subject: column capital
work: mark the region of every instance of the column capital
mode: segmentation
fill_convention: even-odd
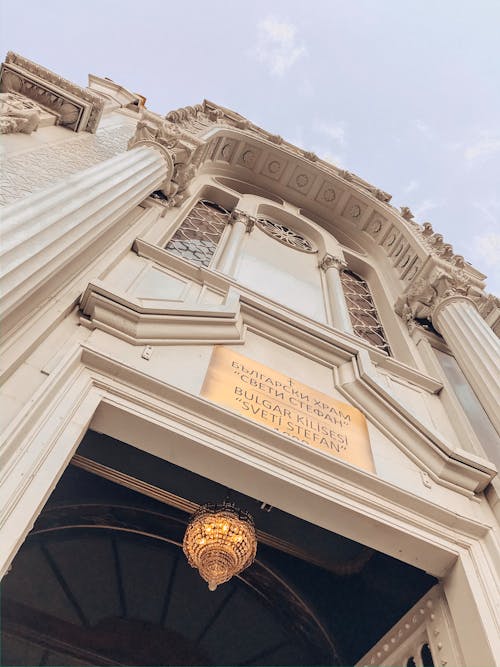
[[[343,258],[336,256],[331,255],[327,253],[322,259],[319,266],[322,270],[326,272],[329,268],[334,268],[340,271],[348,267]]]
[[[135,133],[128,143],[129,150],[139,146],[147,146],[159,152],[165,160],[166,168],[166,175],[160,189],[169,201],[170,206],[178,206],[186,197],[186,191],[199,166],[199,153],[198,148],[204,144],[201,140],[185,133],[175,124],[167,120],[159,121],[148,119],[138,121]]]
[[[479,288],[471,283],[470,277],[462,270],[458,268],[451,268],[447,271],[437,267],[426,277],[422,277],[413,282],[396,304],[396,311],[407,323],[410,329],[415,320],[422,319],[430,320],[437,329],[437,316],[441,309],[449,303],[461,300],[470,302],[480,313],[485,305],[491,302],[491,295],[487,295]]]
[[[234,209],[228,221],[232,225],[236,222],[240,222],[246,226],[245,232],[250,233],[254,227],[256,222],[256,218],[243,210],[239,209]]]

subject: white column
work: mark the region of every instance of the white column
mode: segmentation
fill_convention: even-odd
[[[353,330],[349,313],[341,282],[340,271],[347,266],[342,258],[325,255],[320,264],[320,268],[325,271],[325,275],[327,287],[327,295],[329,304],[333,327],[352,334]]]
[[[500,434],[500,342],[492,330],[480,315],[473,301],[465,296],[451,296],[440,301],[432,313],[432,322],[445,339],[463,372],[495,427]]]
[[[26,198],[2,209],[2,224],[3,240],[0,255],[1,268],[0,273],[1,302],[3,315],[11,314],[16,308],[64,267],[70,268],[71,261],[111,228],[120,218],[171,178],[173,167],[170,157],[163,147],[148,145],[138,145],[131,150],[71,176],[57,184],[34,193]],[[33,306],[37,305],[35,298]]]
[[[255,222],[253,217],[243,211],[238,210],[234,210],[231,215],[229,222],[231,226],[230,232],[226,240],[224,247],[217,265],[217,270],[228,275],[232,275],[234,271],[237,258],[239,254],[245,234],[250,233],[253,228]]]

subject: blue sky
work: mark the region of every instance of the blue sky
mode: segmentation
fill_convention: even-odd
[[[500,0],[308,0],[274,0],[247,2],[236,0],[141,0],[87,0],[79,4],[60,0],[25,0],[21,4],[1,0],[3,50],[13,49],[78,83],[86,84],[88,72],[107,77],[147,97],[149,108],[160,113],[208,99],[235,110],[261,126],[352,171],[393,195],[394,205],[409,205],[419,222],[429,221],[460,254],[489,276],[488,290],[500,294]]]

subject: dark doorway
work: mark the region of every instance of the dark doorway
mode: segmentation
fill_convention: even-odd
[[[253,514],[259,534],[258,559],[249,569],[211,593],[205,583],[187,563],[180,547],[190,509],[198,503],[221,500],[228,491],[221,485],[100,434],[89,432],[50,498],[2,583],[2,665],[353,665],[437,581],[422,571],[264,504],[262,500],[233,492],[233,501]]]

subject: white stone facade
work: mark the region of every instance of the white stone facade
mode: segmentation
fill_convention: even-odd
[[[172,112],[165,119],[144,109],[137,97],[113,83],[91,76],[89,95],[63,86],[17,56],[3,66],[67,95],[96,121],[95,127],[39,126],[32,134],[10,133],[3,136],[2,229],[2,428],[0,496],[1,573],[5,572],[89,427],[250,495],[256,484],[267,503],[430,572],[441,581],[416,611],[415,629],[386,637],[359,664],[396,665],[409,658],[417,642],[429,642],[436,665],[500,666],[500,488],[495,468],[500,464],[498,300],[484,293],[484,276],[457,256],[429,226],[419,227],[408,210],[394,210],[386,193],[255,126],[237,114],[209,102]],[[366,417],[377,474],[369,473],[209,402],[199,395],[214,346],[220,344],[359,409]],[[171,252],[165,247],[199,199],[214,202],[233,213],[206,267]],[[347,268],[368,282],[390,350],[390,355],[354,332],[340,274]],[[479,401],[481,427],[474,423],[441,364],[440,354],[452,359]],[[301,252],[265,232],[257,220],[267,218],[308,240],[313,252]],[[101,99],[100,116],[89,109]]]

